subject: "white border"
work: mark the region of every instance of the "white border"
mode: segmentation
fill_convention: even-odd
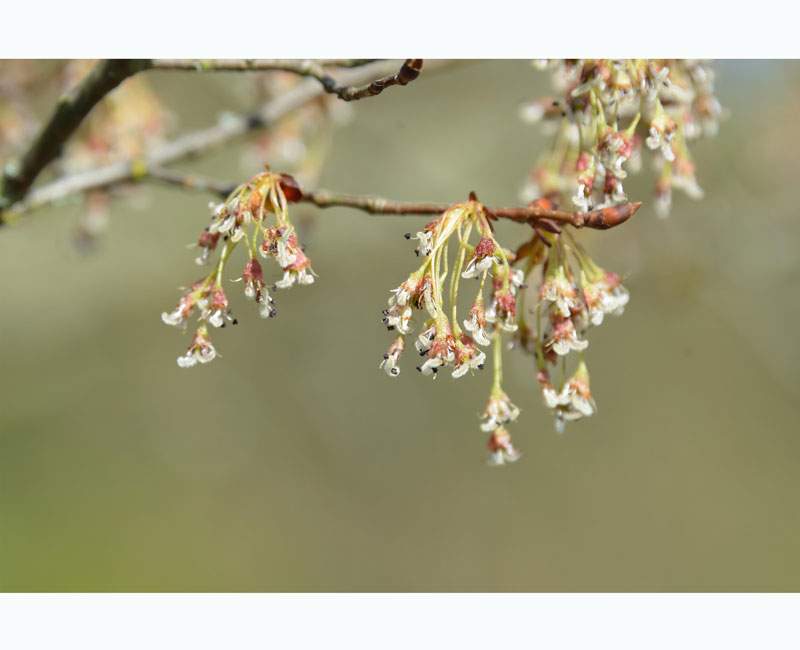
[[[506,0],[478,3],[426,0],[422,2],[377,2],[373,0],[253,2],[230,0],[223,2],[148,0],[113,2],[106,0],[72,0],[68,2],[10,1],[3,4],[0,56],[7,58],[95,58],[99,57],[306,58],[356,57],[407,58],[521,58],[599,56],[790,58],[800,54],[792,4],[770,0],[738,6],[692,0],[649,2],[626,0],[603,3],[586,0],[531,2]]]
[[[144,594],[22,595],[0,595],[0,647],[18,650],[33,648],[129,649],[348,648],[391,649],[448,648],[602,648],[646,650],[766,648],[773,650],[797,648],[800,638],[796,621],[800,603],[799,595],[618,594],[614,595],[568,594],[512,595],[460,594],[230,595]]]

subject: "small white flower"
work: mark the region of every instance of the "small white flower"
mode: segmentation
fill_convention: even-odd
[[[432,233],[428,231],[423,231],[416,232],[416,236],[412,238],[419,240],[420,244],[416,250],[417,254],[422,254],[426,256],[430,256],[432,249]]]
[[[544,345],[552,348],[555,353],[560,356],[567,355],[571,350],[582,351],[588,346],[588,341],[578,339],[574,324],[571,318],[564,318],[556,315],[553,324],[553,330],[551,339]]]
[[[436,331],[436,325],[432,325],[419,334],[417,341],[415,342],[415,346],[420,355],[428,352],[435,337]]]
[[[520,412],[519,408],[513,404],[504,392],[491,396],[482,417],[484,421],[480,424],[481,430],[486,432],[493,431],[512,421],[516,420]]]
[[[177,364],[182,368],[192,367],[198,363],[205,364],[210,362],[217,356],[217,352],[203,329],[198,329],[194,336],[192,343],[185,354],[177,359]]]
[[[498,261],[494,256],[491,256],[480,259],[472,258],[462,273],[462,278],[468,279],[480,277],[483,273],[492,267],[492,265],[498,263]]]
[[[662,155],[667,161],[674,162],[675,156],[671,146],[671,142],[674,137],[674,132],[666,133],[660,131],[652,125],[649,130],[649,136],[645,141],[649,149],[653,150],[660,149]]]
[[[285,269],[283,278],[275,283],[276,287],[283,289],[293,286],[296,282],[301,285],[306,285],[313,284],[314,280],[314,276],[307,271],[306,267],[299,270],[293,269]]]
[[[399,375],[401,369],[396,365],[405,348],[404,338],[400,335],[390,347],[388,352],[384,354],[383,360],[379,367],[385,371],[388,376],[395,377]]]
[[[452,373],[452,378],[459,378],[467,374],[470,370],[483,369],[486,357],[486,353],[473,347],[470,350],[470,355],[467,357],[462,357],[460,362],[454,369]]]
[[[485,318],[483,323],[479,323],[479,315],[473,311],[471,314],[471,318],[469,321],[465,320],[463,321],[464,327],[471,335],[474,341],[480,345],[487,346],[491,344],[491,340],[488,336],[485,329]]]
[[[493,431],[488,444],[489,449],[492,453],[488,461],[489,466],[500,466],[514,462],[519,459],[521,455],[519,451],[515,449],[512,443],[510,434],[504,427],[500,427]]]

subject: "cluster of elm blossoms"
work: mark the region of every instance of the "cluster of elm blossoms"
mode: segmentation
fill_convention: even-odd
[[[269,291],[314,283],[314,276],[307,257],[298,241],[288,213],[288,203],[298,201],[302,193],[292,176],[275,174],[268,170],[255,176],[234,190],[226,200],[219,204],[210,203],[211,224],[204,229],[197,242],[201,254],[195,260],[200,266],[209,264],[215,251],[221,249],[219,255],[210,272],[188,288],[173,311],[162,313],[163,323],[185,329],[191,316],[197,311],[199,325],[185,354],[177,359],[178,365],[184,368],[211,362],[218,354],[211,341],[208,326],[223,328],[229,323],[236,325],[238,320],[233,317],[223,285],[223,272],[232,252],[241,241],[248,251],[248,259],[239,279],[243,282],[245,296],[257,305],[262,318],[267,318],[276,315],[275,302]],[[259,256],[275,261],[283,273],[283,277],[269,286],[265,281]]]
[[[379,365],[389,377],[398,378],[405,349],[420,356],[415,369],[432,380],[447,372],[456,380],[479,372],[491,363],[493,381],[479,427],[489,435],[490,465],[504,465],[521,457],[508,429],[521,413],[503,387],[503,353],[510,348],[532,357],[543,402],[554,416],[556,432],[563,433],[566,423],[596,414],[586,357],[590,330],[623,313],[630,297],[619,275],[596,265],[571,228],[610,228],[628,219],[641,204],[629,202],[621,183],[638,163],[643,149],[651,150],[660,172],[656,204],[660,214],[669,209],[673,187],[696,197],[701,196],[687,142],[704,134],[713,134],[722,111],[713,94],[713,74],[705,63],[661,60],[570,60],[552,63],[564,100],[547,99],[527,105],[524,115],[556,125],[555,144],[533,171],[528,188],[535,198],[524,208],[488,208],[472,192],[468,200],[448,206],[386,209],[388,200],[340,195],[335,204],[302,191],[292,176],[265,171],[238,187],[220,205],[211,204],[212,220],[198,240],[200,265],[209,263],[218,247],[221,251],[209,274],[188,287],[174,311],[162,314],[164,323],[184,328],[195,312],[200,322],[187,352],[177,360],[181,368],[208,363],[218,355],[209,337],[209,328],[235,324],[222,283],[224,268],[234,247],[242,240],[250,256],[241,275],[246,296],[256,303],[263,318],[276,314],[270,291],[313,282],[315,277],[288,217],[288,203],[306,200],[321,206],[336,204],[374,211],[439,215],[409,239],[416,239],[419,264],[391,294],[381,320],[396,335]],[[494,224],[501,217],[527,226],[521,241],[509,246],[500,243]],[[258,256],[273,259],[282,270],[283,277],[268,287]]]
[[[410,342],[422,359],[416,370],[434,379],[447,368],[455,379],[485,368],[488,353],[481,348],[492,348],[493,382],[480,427],[489,434],[490,464],[500,465],[517,460],[520,455],[506,426],[517,419],[520,410],[510,399],[502,387],[502,356],[508,342],[538,360],[538,378],[546,406],[554,412],[557,431],[563,431],[564,423],[594,414],[596,408],[590,392],[588,371],[583,357],[588,327],[600,325],[606,315],[621,315],[629,296],[616,275],[597,266],[573,236],[549,219],[536,220],[531,238],[514,251],[499,243],[492,222],[498,218],[472,194],[469,200],[452,206],[415,235],[420,265],[392,292],[382,316],[386,328],[398,333],[379,365],[391,378],[400,375],[400,359]],[[458,293],[466,289],[472,301],[465,318],[458,317]],[[531,203],[531,208],[553,209],[552,201],[544,199]],[[568,373],[567,358],[577,357],[572,370]],[[451,244],[456,249],[451,268],[449,250]],[[551,367],[559,374],[551,380]],[[609,208],[609,217],[619,208]]]
[[[716,134],[723,111],[714,94],[714,74],[708,63],[702,61],[655,59],[586,59],[543,61],[538,66],[553,70],[554,85],[559,95],[525,104],[521,115],[530,121],[545,121],[555,132],[553,145],[532,170],[524,192],[525,198],[560,197],[564,205],[570,199],[577,209],[585,211],[628,201],[623,185],[628,173],[639,171],[643,150],[651,150],[658,177],[655,190],[657,215],[666,216],[671,207],[673,189],[679,189],[695,200],[703,195],[696,179],[694,164],[688,144],[702,136]]]

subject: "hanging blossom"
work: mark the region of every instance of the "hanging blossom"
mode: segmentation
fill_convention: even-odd
[[[407,338],[412,335],[413,347],[421,358],[416,368],[422,375],[437,378],[447,368],[456,380],[484,369],[487,362],[487,354],[482,348],[494,343],[495,382],[481,422],[481,430],[490,433],[490,464],[497,465],[515,461],[519,455],[505,426],[519,416],[519,409],[511,403],[500,384],[501,343],[500,335],[517,330],[517,295],[524,286],[524,272],[511,267],[516,256],[497,241],[492,222],[495,218],[472,194],[468,201],[454,205],[428,224],[413,237],[409,232],[405,237],[419,242],[415,252],[422,262],[390,295],[387,308],[383,309],[383,325],[398,334],[379,366],[391,377],[398,377],[400,358],[407,346]],[[477,282],[477,290],[466,318],[459,320],[457,307],[459,290],[463,291],[469,281]],[[452,247],[456,252],[451,260]]]
[[[196,244],[201,253],[196,260],[201,265],[209,264],[219,248],[219,255],[208,275],[194,283],[184,294],[174,310],[162,314],[163,323],[184,329],[194,313],[200,322],[188,352],[177,360],[180,367],[190,367],[200,363],[208,363],[218,355],[208,336],[208,325],[222,329],[228,324],[236,325],[238,321],[233,315],[223,284],[224,271],[232,252],[239,244],[243,244],[248,253],[248,259],[237,281],[243,282],[245,298],[256,304],[263,319],[276,316],[275,301],[268,290],[287,289],[294,285],[311,285],[315,278],[310,262],[298,240],[288,214],[288,204],[299,201],[303,193],[292,177],[273,173],[267,169],[234,190],[224,202],[210,205],[211,223],[201,234]],[[264,271],[258,259],[258,255],[277,264],[283,276],[270,286],[264,281]]]
[[[651,152],[655,164],[661,171],[656,187],[655,212],[662,217],[669,212],[674,187],[696,200],[702,196],[687,142],[704,136],[715,135],[724,112],[714,94],[714,74],[708,63],[702,61],[655,59],[578,59],[537,63],[538,67],[551,68],[557,96],[526,104],[520,113],[525,121],[543,121],[557,124],[552,149],[539,159],[528,179],[524,193],[527,198],[560,196],[562,203],[570,199],[577,209],[584,211],[626,203],[628,199],[622,185],[628,174],[638,169],[644,150]]]

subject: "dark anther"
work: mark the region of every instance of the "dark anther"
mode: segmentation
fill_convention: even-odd
[[[404,234],[405,239],[410,240],[411,236],[411,234],[412,233],[408,232]]]
[[[421,367],[419,366],[417,366],[416,369],[421,372]]]
[[[238,323],[238,319],[234,318],[232,322],[233,325],[237,325]]]
[[[432,371],[435,375],[438,371],[438,368],[437,367],[433,367],[432,370]]]
[[[227,324],[228,323],[223,322],[220,327],[223,328],[225,328]]]
[[[387,329],[388,331],[392,331],[396,328],[393,326],[388,326]]]
[[[277,286],[278,285],[274,284],[269,287],[272,292],[273,290],[273,292],[277,290]]]
[[[428,351],[429,350],[422,350],[419,352],[420,356],[424,356],[427,355]]]
[[[396,376],[399,372],[399,369],[397,368],[391,368],[390,372],[391,374]]]
[[[387,309],[383,309],[381,313],[385,316],[388,316],[389,311]]]
[[[383,355],[383,359],[386,360],[390,359],[389,358],[389,354],[388,353],[384,353]]]
[[[248,117],[247,121],[247,125],[248,129],[253,129],[258,128],[264,125],[264,120],[258,114],[253,114]]]
[[[417,249],[414,251],[416,256],[419,257],[419,249]]]
[[[477,366],[479,370],[483,370],[485,366],[483,363]]]
[[[227,234],[223,237],[223,241],[228,241],[229,237]]]

